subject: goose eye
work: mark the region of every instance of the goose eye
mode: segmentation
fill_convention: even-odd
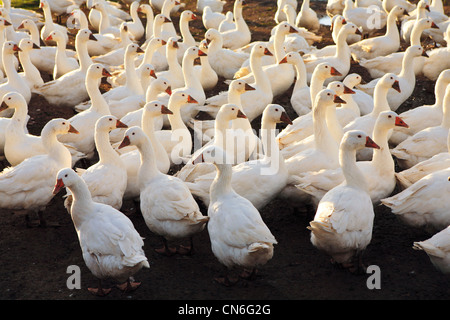
[[[392,116],[390,115],[388,115],[388,118],[392,118]]]
[[[236,109],[234,108],[230,109],[234,111]]]
[[[66,122],[62,122],[62,125],[66,125]]]
[[[277,112],[280,110],[277,108],[274,110]]]
[[[110,118],[109,117],[109,121],[112,121],[114,119]]]
[[[133,135],[135,135],[134,131],[132,134]]]
[[[67,175],[66,173],[64,177],[68,177],[68,173]]]
[[[362,136],[360,135],[358,135],[358,138],[362,138]]]
[[[159,105],[155,104],[153,105],[156,107]]]

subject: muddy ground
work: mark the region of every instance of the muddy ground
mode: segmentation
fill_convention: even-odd
[[[151,265],[150,269],[143,270],[136,275],[136,280],[142,282],[141,287],[133,293],[124,295],[118,290],[114,290],[105,298],[94,297],[86,289],[98,284],[83,262],[77,236],[70,217],[63,206],[62,193],[54,198],[45,212],[47,219],[60,223],[60,228],[27,228],[24,216],[14,214],[8,210],[0,210],[0,300],[86,300],[109,299],[158,300],[262,300],[339,299],[343,300],[402,299],[448,299],[450,295],[450,279],[440,273],[433,267],[425,253],[413,250],[413,242],[427,239],[431,235],[404,225],[384,206],[376,206],[373,238],[365,253],[366,264],[379,266],[381,274],[381,289],[370,289],[366,286],[369,274],[355,275],[331,265],[328,257],[318,252],[310,243],[310,233],[306,228],[315,211],[308,207],[299,208],[277,198],[260,212],[278,242],[273,259],[261,269],[257,279],[251,282],[242,282],[232,287],[225,287],[212,280],[224,271],[211,252],[208,234],[206,230],[195,238],[195,254],[188,257],[176,255],[171,257],[160,256],[152,250],[160,244],[159,239],[148,230],[140,214],[134,213],[129,216],[138,231],[145,239],[145,251]],[[273,18],[276,8],[276,1],[246,0],[244,15],[253,33],[253,40],[267,40],[271,28],[275,25]],[[29,131],[38,135],[45,122],[56,117],[70,117],[74,111],[49,105],[42,97],[34,96],[29,105],[30,120]],[[434,102],[434,82],[419,77],[415,92],[399,111]],[[69,276],[66,269],[72,265],[79,266],[81,271],[81,289],[67,289],[66,282]],[[295,117],[289,101],[292,88],[286,94],[273,100],[286,107],[291,117]],[[205,31],[200,20],[191,23],[195,37],[200,40]],[[320,33],[325,37],[320,46],[331,43],[329,26],[322,26]],[[320,15],[324,14],[325,3],[313,1],[312,6]],[[361,73],[366,80],[371,80],[364,69],[354,64],[351,70]],[[206,93],[208,97],[228,87],[221,83],[215,90]],[[188,9],[195,10],[195,1],[185,1]],[[128,211],[135,204],[125,203],[123,209]],[[232,10],[232,0],[227,0],[226,10]],[[175,14],[172,19],[177,22],[179,14]],[[259,118],[253,124],[258,128]],[[51,78],[47,75],[43,75],[47,81]],[[107,86],[103,84],[102,89],[107,90]]]

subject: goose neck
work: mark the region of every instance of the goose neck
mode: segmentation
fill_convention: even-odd
[[[233,192],[231,181],[232,181],[232,164],[215,164],[217,171],[216,176],[212,183],[211,182],[210,193],[211,199],[210,203],[214,203],[218,201],[220,197],[226,194]]]
[[[148,137],[145,137],[145,141],[143,141],[136,145],[140,153],[141,165],[139,169],[139,182],[141,189],[153,178],[158,174],[161,174],[157,167],[154,150]]]
[[[190,31],[189,26],[189,22],[185,19],[180,19],[180,31],[183,41],[183,43],[187,45],[188,47],[196,45],[195,44],[195,40]]]
[[[99,84],[100,80],[92,77],[87,76],[86,79],[86,89],[91,101],[91,106],[90,108],[101,114],[106,115],[110,113],[109,106],[105,99],[101,93],[99,88]]]
[[[279,149],[278,145],[276,141],[276,123],[271,119],[267,115],[263,114],[261,128],[261,140],[263,145],[264,153],[264,157],[268,159],[272,159],[272,157],[279,156]]]
[[[444,97],[443,108],[443,116],[441,126],[445,127],[446,128],[450,128],[450,86],[448,86]]]
[[[138,94],[143,94],[142,86],[139,80],[134,61],[135,56],[132,54],[127,54],[125,60],[125,65],[126,81],[126,85],[129,90]]]
[[[308,87],[307,80],[307,73],[305,65],[302,59],[300,57],[301,61],[295,63],[296,75],[296,79],[297,77],[294,87],[293,91]]]
[[[254,75],[255,82],[255,86],[261,88],[264,92],[268,93],[272,91],[271,89],[271,85],[270,81],[267,76],[262,67],[262,57],[260,56],[252,55],[250,58],[250,63],[251,69]]]
[[[388,170],[393,173],[395,168],[394,162],[389,149],[388,139],[392,130],[388,128],[381,126],[376,123],[374,129],[373,134],[373,138],[375,142],[379,145],[380,149],[373,149],[372,163],[375,167],[381,170]]]
[[[70,191],[73,198],[71,209],[70,211],[72,219],[74,223],[75,228],[78,230],[82,224],[88,217],[87,213],[92,212],[92,208],[94,203],[89,189],[86,184],[80,181],[67,187]]]
[[[10,83],[17,84],[21,83],[21,79],[16,70],[14,66],[14,55],[9,53],[5,54],[3,54],[3,67],[5,71],[7,78],[7,82]]]
[[[336,106],[333,106],[326,109],[326,123],[328,127],[328,129],[336,142],[339,144],[341,140],[344,133],[343,129],[338,119],[336,110]]]
[[[203,91],[203,87],[200,80],[197,75],[194,68],[194,58],[190,55],[185,55],[182,62],[182,69],[185,85],[185,87],[201,91]]]
[[[337,144],[335,140],[331,134],[328,128],[326,121],[326,108],[332,106],[326,106],[317,104],[313,111],[313,124],[314,138],[315,148],[320,150],[328,154],[328,153],[333,152],[333,150],[337,152]]]
[[[389,88],[385,87],[387,86],[377,84],[374,90],[374,105],[373,109],[371,113],[372,116],[378,117],[379,114],[384,111],[389,111],[390,109],[387,98],[387,95]]]
[[[356,150],[352,148],[347,147],[344,143],[339,150],[339,162],[341,166],[343,174],[345,178],[345,184],[348,186],[367,191],[368,189],[367,184],[363,175],[361,171],[358,167],[356,163]]]
[[[109,137],[109,130],[96,130],[94,138],[96,147],[99,157],[99,164],[109,163],[113,163],[121,161],[119,154],[112,148]]]
[[[75,44],[76,51],[78,56],[80,68],[79,70],[82,70],[83,72],[87,72],[87,70],[92,63],[93,63],[89,55],[87,45],[87,41],[77,38]]]

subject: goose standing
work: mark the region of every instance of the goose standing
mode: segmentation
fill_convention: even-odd
[[[320,27],[320,23],[317,14],[314,10],[310,8],[310,0],[303,0],[300,11],[299,12],[296,18],[296,23],[294,24],[298,27],[303,27],[312,32],[316,33],[319,31]]]
[[[128,29],[134,41],[136,41],[136,42],[140,41],[143,37],[145,33],[145,29],[141,20],[139,16],[138,11],[139,5],[140,7],[139,1],[133,1],[130,6],[130,9],[129,9],[132,20],[132,21],[127,23]]]
[[[51,9],[47,0],[40,0],[40,9],[41,7],[44,13],[45,22],[40,32],[40,36],[42,40],[45,44],[46,42],[45,38],[46,39],[52,31],[57,30],[61,31],[67,43],[69,40],[68,34],[67,32],[67,28],[64,27],[58,24],[55,24],[53,21]]]
[[[373,157],[371,161],[358,161],[356,166],[360,169],[366,180],[369,194],[374,204],[379,204],[380,200],[390,195],[393,191],[396,185],[395,170],[395,165],[390,152],[388,142],[389,131],[396,126],[406,127],[408,126],[394,111],[385,111],[380,113],[373,131],[373,138],[377,141],[380,148],[373,151]],[[297,186],[301,190],[311,194],[317,202],[330,190],[343,182],[344,178],[342,167],[334,170],[322,170],[315,172],[307,172],[302,175]]]
[[[85,82],[87,77],[86,74],[89,66],[93,63],[87,51],[87,42],[89,39],[95,41],[95,38],[90,30],[83,29],[78,31],[75,41],[75,45],[80,67],[76,70],[70,72],[55,80],[47,82],[39,88],[35,90],[39,94],[43,95],[50,104],[69,107],[73,107],[89,98]],[[67,88],[71,88],[71,90],[67,90]]]
[[[76,135],[69,135],[61,136],[59,140],[74,147],[79,151],[85,153],[88,159],[92,159],[94,157],[95,149],[94,132],[95,134],[95,124],[100,117],[110,114],[109,106],[101,94],[99,87],[99,83],[102,77],[111,76],[101,64],[92,64],[88,70],[86,78],[86,86],[88,94],[92,103],[89,108],[82,112],[78,113],[69,119],[70,122],[76,126],[78,125],[80,129],[80,134]]]
[[[95,146],[99,157],[99,161],[85,170],[77,168],[77,172],[81,177],[88,187],[93,201],[108,205],[118,210],[122,207],[122,202],[127,183],[127,174],[124,163],[118,154],[112,147],[109,141],[109,132],[114,129],[119,128],[128,128],[115,117],[111,115],[105,115],[97,120],[95,127]],[[70,212],[71,203],[74,198],[69,194],[65,201],[65,207]]]
[[[45,154],[35,156],[28,158],[16,166],[5,168],[0,175],[0,194],[2,194],[0,202],[0,207],[15,210],[33,211],[39,215],[39,224],[42,226],[49,226],[43,215],[44,210],[53,197],[51,190],[54,184],[54,178],[60,169],[70,167],[72,162],[71,155],[67,148],[57,140],[57,136],[69,133],[75,133],[78,131],[65,119],[56,118],[49,121],[44,127],[41,132],[42,141],[46,150]],[[27,221],[30,226],[36,225],[27,215]]]
[[[219,29],[221,22],[225,20],[226,16],[221,12],[214,12],[211,8],[210,6],[206,6],[203,8],[202,15],[202,22],[206,30],[213,29]]]
[[[79,64],[77,59],[66,56],[66,47],[67,45],[63,36],[61,32],[57,30],[53,30],[46,39],[47,40],[56,41],[57,46],[57,50],[55,56],[55,66],[53,72],[53,79],[57,79],[69,72],[75,70],[79,68]]]
[[[19,44],[20,51],[19,52],[19,59],[22,65],[23,73],[19,73],[20,76],[24,77],[24,78],[30,89],[32,91],[37,88],[44,84],[44,82],[38,69],[32,64],[30,57],[30,53],[35,49],[39,49],[41,48],[29,39],[22,39]]]
[[[172,89],[180,88],[185,85],[184,79],[184,75],[182,67],[178,61],[177,54],[178,47],[179,48],[177,40],[174,36],[173,38],[169,38],[165,47],[168,66],[168,70],[161,71],[156,73],[157,77],[163,77],[167,79],[171,83]]]
[[[233,50],[241,48],[250,43],[251,39],[251,33],[249,28],[243,16],[242,12],[243,10],[244,0],[235,0],[233,13],[236,27],[234,29],[226,31],[221,33],[223,41],[223,47],[228,48]]]
[[[196,65],[194,67],[196,73],[201,82],[202,86],[205,91],[213,89],[217,85],[218,81],[218,76],[216,72],[211,66],[209,62],[208,47],[206,40],[202,40],[199,45],[199,49],[207,55],[205,56],[200,56],[200,66]]]
[[[356,165],[356,150],[366,147],[379,148],[363,131],[348,131],[344,136],[340,146],[339,157],[339,162],[345,177],[345,182],[327,192],[319,203],[314,219],[307,228],[311,231],[311,243],[320,250],[331,256],[334,262],[348,269],[352,272],[356,272],[363,268],[362,259],[362,254],[371,241],[374,216],[373,206],[368,191],[367,183],[361,171]]]
[[[192,237],[204,229],[209,217],[203,216],[199,209],[198,205],[187,187],[180,179],[160,172],[156,165],[153,148],[149,139],[140,127],[132,127],[127,130],[124,138],[119,148],[129,145],[135,145],[138,149],[141,155],[141,163],[139,171],[140,199],[140,203],[141,211],[147,226],[154,233],[162,237],[164,246],[160,249],[155,249],[159,253],[171,255],[175,251],[168,247],[167,240],[187,238],[191,238],[191,245],[187,248],[180,248],[177,252],[189,254],[192,253],[193,247]],[[163,191],[155,193],[155,190]]]
[[[177,52],[178,56],[177,57],[179,62],[182,63],[183,57],[185,52],[189,47],[196,46],[197,44],[189,29],[189,22],[197,19],[197,17],[192,11],[188,10],[184,10],[180,16],[179,27],[181,35],[182,41],[178,43],[179,47]]]
[[[384,10],[380,8],[368,7],[359,7],[355,5],[352,0],[344,0],[344,8],[342,14],[348,23],[352,23],[362,29],[362,33],[370,36],[377,31],[385,27],[387,23],[387,14]]]
[[[132,282],[131,277],[144,267],[149,268],[149,263],[142,248],[144,244],[143,240],[132,224],[131,220],[119,211],[107,205],[93,201],[86,183],[71,168],[63,168],[55,175],[57,180],[52,193],[57,194],[63,187],[67,188],[73,196],[73,200],[70,210],[71,217],[78,236],[83,258],[87,266],[94,276],[99,279],[99,288],[87,288],[92,293],[99,296],[106,296],[111,290],[102,287],[101,279],[112,278],[125,284],[118,286],[124,292],[129,292],[138,288],[140,283]]]
[[[203,12],[203,10],[205,6],[209,6],[213,12],[222,12],[223,10],[223,8],[226,3],[226,1],[222,0],[197,0],[196,6],[196,10],[199,12]]]
[[[273,257],[273,246],[278,243],[262,219],[258,210],[253,206],[251,202],[234,191],[232,183],[232,166],[224,161],[225,155],[218,146],[210,146],[202,153],[201,157],[204,161],[215,164],[217,171],[216,176],[211,184],[210,201],[208,208],[208,232],[211,239],[211,250],[221,264],[225,265],[229,270],[236,266],[251,270],[248,274],[244,273],[245,278],[252,279],[256,275],[257,269],[268,262]],[[218,282],[229,285],[234,282],[228,274],[222,279],[217,277]]]

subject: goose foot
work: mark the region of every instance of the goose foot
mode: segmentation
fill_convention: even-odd
[[[192,255],[194,253],[194,249],[193,242],[192,238],[190,238],[190,244],[188,246],[180,245],[178,249],[177,248],[177,253],[183,255]]]
[[[141,284],[141,282],[133,282],[128,279],[125,283],[115,286],[124,293],[132,292],[139,288],[139,287]]]
[[[165,238],[162,238],[163,246],[160,248],[154,249],[154,250],[156,253],[168,256],[171,256],[177,253],[177,249],[173,247],[169,247]]]
[[[103,297],[107,295],[111,292],[112,289],[110,288],[103,288],[101,284],[101,280],[99,280],[98,283],[99,283],[98,288],[88,288],[88,291],[94,295],[98,296]]]
[[[238,277],[231,277],[227,274],[226,276],[222,277],[217,277],[213,279],[218,283],[227,287],[230,287],[235,285],[238,283],[239,279]]]
[[[245,270],[240,274],[240,278],[251,281],[255,280],[257,277],[258,270],[255,268],[254,267],[251,271],[243,269]]]

